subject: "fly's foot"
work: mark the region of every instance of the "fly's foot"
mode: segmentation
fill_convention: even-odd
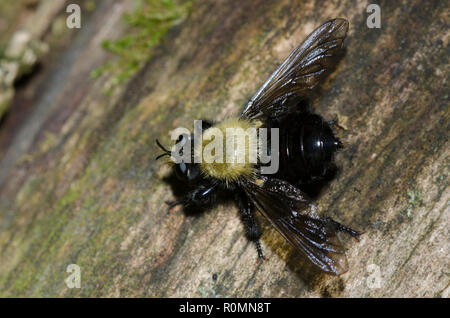
[[[258,262],[267,260],[267,259],[263,254],[261,246],[259,240],[255,241],[255,243],[257,251],[258,256],[257,261]]]
[[[327,218],[327,220],[337,231],[344,232],[348,233],[350,235],[358,241],[359,241],[359,236],[365,232],[361,231],[358,231],[346,226],[342,225],[341,223],[337,222],[330,218]]]

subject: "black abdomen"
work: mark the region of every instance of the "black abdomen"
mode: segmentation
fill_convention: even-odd
[[[326,174],[332,164],[333,156],[337,149],[341,148],[341,143],[334,135],[330,125],[320,116],[316,114],[306,113],[302,113],[293,115],[280,121],[270,122],[269,127],[274,128],[279,128],[279,171],[273,176],[284,179],[294,183],[308,183],[323,178]]]

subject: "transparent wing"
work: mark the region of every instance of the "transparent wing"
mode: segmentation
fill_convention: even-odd
[[[272,116],[286,111],[283,101],[294,98],[304,99],[317,85],[325,74],[334,64],[334,58],[340,50],[344,39],[348,30],[348,21],[342,18],[338,18],[326,22],[315,30],[296,48],[291,53],[278,69],[271,75],[247,104],[241,116],[247,118],[258,118],[264,116]]]
[[[258,183],[247,180],[243,182],[243,186],[248,196],[259,210],[281,234],[284,238],[288,241],[298,250],[308,257],[308,259],[322,270],[335,275],[339,275],[346,272],[348,267],[344,249],[336,233],[336,230],[328,219],[320,218],[315,212],[315,207],[307,196],[302,191],[285,181],[273,178],[269,178],[262,176]]]

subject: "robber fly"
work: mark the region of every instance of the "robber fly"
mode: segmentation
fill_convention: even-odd
[[[172,162],[176,174],[180,179],[193,187],[189,193],[179,200],[169,203],[170,208],[181,203],[185,206],[204,207],[215,203],[220,192],[228,192],[233,195],[241,213],[248,239],[255,242],[258,256],[264,258],[260,243],[261,230],[253,215],[255,209],[261,212],[283,237],[314,264],[327,273],[338,275],[347,271],[347,262],[344,249],[337,235],[338,231],[343,231],[357,238],[361,233],[345,226],[327,217],[322,217],[317,214],[315,206],[309,196],[299,189],[323,179],[332,166],[334,153],[343,146],[338,138],[333,135],[332,122],[327,122],[319,115],[312,112],[306,102],[310,94],[334,63],[335,58],[341,50],[344,39],[348,30],[348,21],[338,18],[329,21],[317,28],[298,46],[266,81],[246,105],[241,115],[218,123],[203,121],[201,134],[206,135],[214,128],[225,133],[227,128],[236,128],[262,127],[279,129],[279,170],[273,174],[262,174],[258,169],[261,164],[247,161],[238,163],[181,161],[176,163]],[[200,151],[206,147],[205,143],[195,146],[193,134],[181,134],[175,144],[183,144],[191,148],[200,147]],[[164,151],[157,159],[166,156],[172,158],[171,153],[157,141],[158,146]],[[248,147],[243,147],[243,152],[248,152]]]

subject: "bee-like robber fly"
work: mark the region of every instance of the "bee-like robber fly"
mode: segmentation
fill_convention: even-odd
[[[208,134],[212,128],[224,132],[228,128],[240,128],[244,130],[252,127],[279,128],[279,170],[273,174],[262,174],[259,169],[261,164],[245,161],[240,163],[192,161],[172,162],[175,172],[183,182],[193,186],[193,190],[179,200],[169,203],[170,208],[180,203],[185,206],[204,207],[215,203],[219,193],[227,192],[234,196],[242,216],[248,238],[255,243],[259,258],[264,258],[260,244],[261,230],[253,215],[255,209],[262,213],[281,235],[314,264],[327,273],[338,275],[347,271],[347,261],[344,249],[336,233],[342,231],[356,238],[362,233],[345,226],[327,217],[319,216],[309,196],[300,189],[322,180],[332,166],[334,153],[343,145],[334,135],[331,123],[326,121],[319,115],[312,112],[307,101],[311,92],[334,64],[335,57],[340,53],[348,28],[348,22],[344,19],[338,18],[329,21],[318,27],[298,46],[266,81],[246,105],[240,117],[228,119],[219,123],[203,122],[202,131],[203,135]],[[176,142],[195,148],[193,135],[181,134]],[[171,156],[171,152],[167,150],[157,141],[158,145],[165,152],[158,157]],[[201,143],[199,147],[203,150],[207,144]]]

